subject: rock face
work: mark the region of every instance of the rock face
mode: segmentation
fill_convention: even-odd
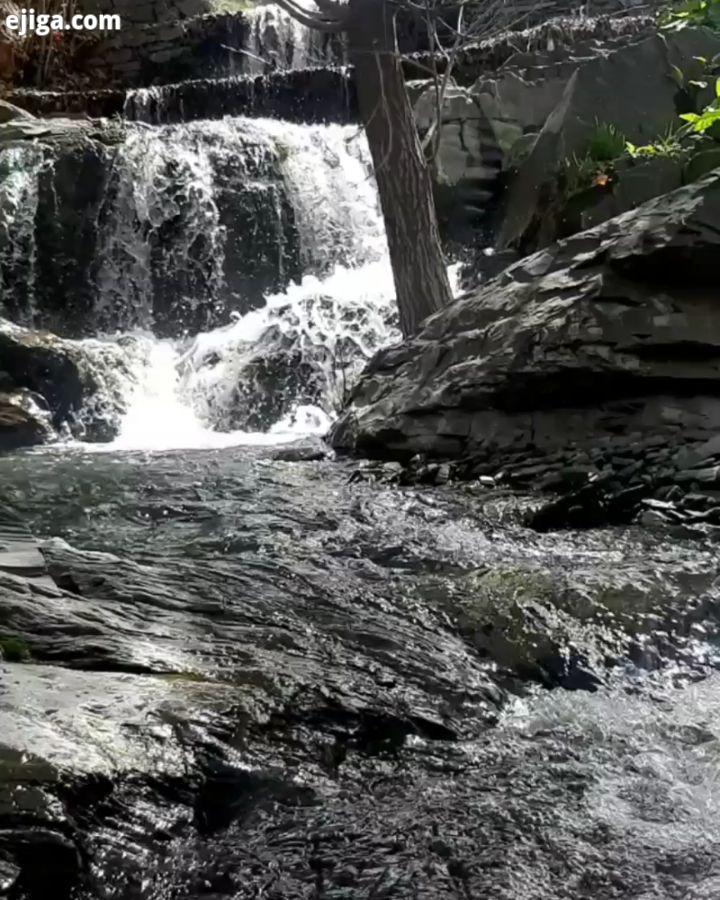
[[[559,235],[557,227],[547,219],[548,208],[562,188],[558,183],[558,174],[565,160],[584,157],[599,123],[612,122],[620,134],[637,145],[648,144],[678,125],[678,114],[692,110],[693,104],[683,85],[703,76],[700,58],[713,58],[720,50],[720,38],[709,30],[697,28],[666,34],[637,35],[631,40],[619,40],[592,49],[586,59],[567,58],[554,61],[550,53],[543,62],[541,54],[534,54],[524,71],[518,70],[519,60],[498,79],[477,83],[474,89],[492,120],[507,128],[514,123],[525,132],[539,132],[511,182],[506,203],[506,212],[497,242],[499,247],[516,247],[527,253],[550,242]],[[659,178],[655,196],[661,193],[666,182]],[[679,83],[677,73],[682,72],[683,84]],[[615,102],[620,95],[623,103]]]
[[[82,326],[92,314],[95,301],[94,271],[100,246],[102,213],[110,178],[111,148],[122,140],[123,128],[113,124],[61,118],[44,120],[30,118],[11,120],[0,127],[0,314],[24,325],[34,325],[68,333],[82,333]]]
[[[435,179],[436,183],[435,193],[436,205],[445,236],[459,240],[467,239],[482,221],[497,191],[497,183],[503,160],[502,153],[491,125],[477,98],[468,91],[455,85],[449,87],[445,95],[442,111],[442,125],[438,135]],[[427,134],[434,125],[437,115],[435,89],[431,84],[423,92],[415,104],[415,116],[421,136]]]
[[[31,114],[24,110],[10,103],[0,100],[0,125],[15,120],[29,120],[33,118]]]
[[[427,321],[417,337],[375,356],[333,433],[333,446],[379,457],[407,459],[416,454],[469,461],[469,472],[503,473],[513,479],[538,484],[570,472],[580,483],[621,473],[621,484],[639,485],[641,497],[676,486],[716,488],[720,482],[718,430],[720,426],[720,319],[717,313],[717,261],[720,243],[720,171],[690,185],[529,257]]]

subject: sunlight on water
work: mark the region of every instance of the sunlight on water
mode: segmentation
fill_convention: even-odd
[[[110,444],[94,446],[96,450],[151,450],[218,448],[241,445],[262,445],[283,443],[312,435],[326,435],[348,392],[375,351],[398,340],[393,279],[389,262],[386,257],[351,269],[338,265],[326,279],[311,275],[280,293],[269,296],[262,308],[237,317],[230,325],[197,335],[186,341],[159,340],[147,334],[134,336],[128,344],[127,375],[122,391],[127,408],[118,437]],[[282,388],[287,388],[286,402],[274,405],[263,428],[233,427],[238,420],[255,421],[254,411]],[[270,379],[263,380],[264,366],[270,360],[273,366]],[[450,269],[451,280],[456,286],[458,272],[455,266]],[[303,377],[295,378],[300,367]]]
[[[208,449],[242,445],[258,445],[284,443],[309,434],[323,434],[329,426],[329,419],[320,409],[298,408],[296,417],[278,422],[269,433],[253,433],[238,431],[224,433],[209,429],[186,402],[181,371],[182,354],[179,348],[171,342],[151,342],[142,370],[136,373],[138,383],[129,390],[129,407],[117,438],[111,444],[99,445],[93,449],[107,451],[130,450]]]

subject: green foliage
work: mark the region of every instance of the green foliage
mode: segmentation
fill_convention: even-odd
[[[626,138],[614,124],[596,122],[595,128],[589,139],[586,154],[589,159],[599,163],[607,163],[617,159],[624,153],[626,145]]]
[[[718,78],[715,85],[715,96],[705,108],[698,113],[687,113],[680,116],[680,118],[687,122],[687,130],[690,134],[703,136],[714,126],[720,124],[720,78]]]
[[[639,160],[662,158],[678,159],[686,156],[688,151],[682,142],[683,128],[674,129],[670,128],[665,135],[661,136],[651,143],[644,145],[636,145],[629,141],[626,142],[625,149],[627,153],[632,159]]]
[[[17,663],[28,662],[31,657],[28,646],[24,640],[18,637],[0,637],[0,651],[5,661]]]
[[[561,177],[564,187],[564,192],[568,197],[592,187],[598,180],[602,181],[608,178],[611,167],[609,163],[599,163],[589,155],[579,156],[575,154],[565,160],[561,172]]]
[[[622,157],[626,150],[627,139],[614,124],[597,122],[588,140],[585,153],[581,155],[574,154],[565,160],[562,171],[565,193],[570,196],[591,187],[603,187],[612,180],[615,161]]]
[[[685,0],[687,1],[666,11],[661,17],[661,26],[667,30],[678,31],[691,26],[702,26],[720,30],[720,0]]]

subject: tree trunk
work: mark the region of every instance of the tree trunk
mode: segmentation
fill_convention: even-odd
[[[392,14],[386,0],[350,0],[350,21],[348,32],[351,60],[354,64],[360,111],[372,155],[385,224],[403,335],[414,334],[423,319],[450,303],[452,295],[440,238],[434,203],[431,177],[421,148],[396,46]]]

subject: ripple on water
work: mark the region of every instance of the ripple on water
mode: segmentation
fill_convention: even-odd
[[[718,680],[708,639],[717,607],[717,558],[712,545],[634,528],[538,535],[521,527],[519,498],[483,495],[466,487],[421,489],[348,482],[353,463],[280,463],[259,447],[155,454],[48,451],[0,459],[3,498],[21,510],[41,538],[60,589],[30,589],[12,576],[0,576],[2,628],[23,635],[35,664],[5,666],[0,692],[1,771],[13,789],[14,821],[42,821],[45,857],[53,860],[61,841],[73,840],[90,861],[86,896],[151,900],[202,897],[307,896],[308,884],[328,897],[490,897],[494,900],[711,899],[718,879]],[[19,831],[3,845],[18,853]],[[0,817],[9,803],[0,780]],[[44,896],[34,881],[30,900]]]

